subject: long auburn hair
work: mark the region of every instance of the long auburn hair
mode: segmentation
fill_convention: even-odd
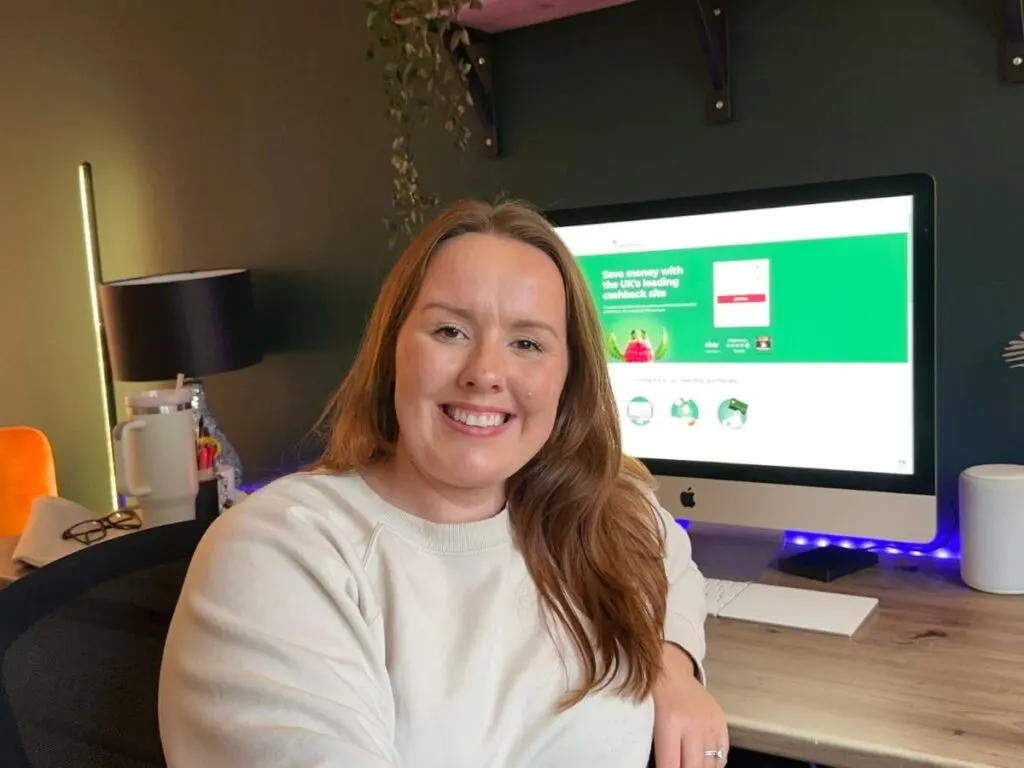
[[[394,403],[397,334],[409,314],[434,254],[449,239],[468,233],[488,233],[521,241],[546,253],[559,268],[566,293],[569,367],[552,434],[537,455],[507,482],[507,499],[512,531],[547,613],[561,624],[578,651],[584,678],[561,704],[566,708],[619,679],[617,693],[640,701],[650,694],[661,671],[667,581],[663,558],[663,530],[647,493],[654,481],[641,463],[623,455],[619,424],[605,356],[603,333],[586,282],[572,255],[543,216],[523,203],[507,201],[495,205],[465,200],[445,210],[419,234],[399,258],[383,284],[353,364],[322,417],[331,430],[325,450],[314,468],[343,473],[378,463],[394,454],[399,432]]]

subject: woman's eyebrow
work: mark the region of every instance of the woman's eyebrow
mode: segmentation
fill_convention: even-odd
[[[452,314],[468,321],[474,319],[471,311],[465,308],[442,301],[433,301],[424,305],[420,311],[424,312],[438,310]],[[558,339],[560,335],[552,325],[542,320],[531,318],[519,318],[512,323],[512,328],[516,330],[543,330]]]

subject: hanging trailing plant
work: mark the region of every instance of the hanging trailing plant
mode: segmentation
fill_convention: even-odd
[[[433,118],[441,117],[445,129],[460,150],[467,149],[472,136],[467,117],[472,110],[473,102],[466,84],[471,65],[451,55],[460,46],[469,46],[469,33],[457,20],[463,10],[480,8],[483,0],[366,0],[367,12],[366,25],[372,37],[366,52],[367,60],[381,63],[388,115],[394,127],[391,149],[391,164],[393,172],[392,215],[384,220],[393,244],[399,239],[412,237],[439,208],[440,200],[422,187],[413,144],[413,131]]]

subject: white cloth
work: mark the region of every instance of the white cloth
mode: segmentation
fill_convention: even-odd
[[[62,539],[63,532],[72,526],[85,520],[97,518],[109,513],[97,513],[70,500],[55,496],[44,495],[34,498],[25,528],[13,552],[12,559],[13,564],[41,567],[69,554],[79,551],[87,546],[73,539]],[[94,546],[133,531],[110,529],[105,537],[88,546]]]
[[[195,554],[168,636],[160,682],[159,709],[161,734],[169,768],[565,768],[644,768],[651,749],[653,702],[634,703],[606,690],[561,713],[554,708],[572,686],[575,652],[556,627],[559,647],[544,628],[537,591],[511,536],[507,511],[485,521],[454,525],[434,524],[388,505],[355,474],[340,476],[301,474],[280,479],[222,515],[212,526]],[[671,584],[665,638],[682,646],[698,663],[704,658],[704,578],[692,562],[688,535],[663,511],[668,527],[667,570]]]

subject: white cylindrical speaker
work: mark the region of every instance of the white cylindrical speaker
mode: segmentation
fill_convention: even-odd
[[[1024,466],[1001,464],[973,466],[961,472],[959,482],[959,510],[961,545],[961,576],[968,586],[981,591],[999,594],[1024,594],[1024,486]]]

